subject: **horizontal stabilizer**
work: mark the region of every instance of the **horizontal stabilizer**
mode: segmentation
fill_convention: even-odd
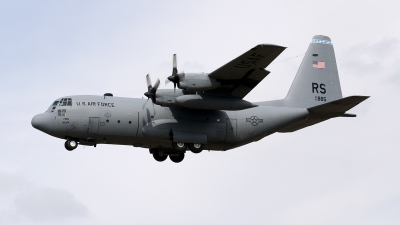
[[[360,103],[370,97],[368,96],[352,96],[348,97],[337,100],[320,105],[309,108],[307,109],[313,114],[325,114],[323,115],[332,114],[343,114],[347,111]]]
[[[354,117],[357,115],[345,113],[348,110],[354,107],[363,101],[370,97],[368,96],[351,96],[337,100],[320,105],[308,108],[310,115],[303,119],[282,129],[278,132],[293,132],[304,128],[324,121],[336,117]]]

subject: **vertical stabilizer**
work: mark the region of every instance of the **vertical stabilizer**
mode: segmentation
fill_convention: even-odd
[[[298,107],[307,108],[343,98],[342,96],[337,67],[333,46],[329,37],[320,35],[313,36],[313,38],[305,55],[298,71],[287,96],[284,101],[286,105],[293,107]]]

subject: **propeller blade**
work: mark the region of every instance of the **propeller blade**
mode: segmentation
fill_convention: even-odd
[[[154,90],[154,94],[158,88],[160,84],[160,80],[158,78],[153,88]]]
[[[146,80],[148,88],[148,91],[150,91],[152,87],[150,76],[148,73],[146,76]]]
[[[176,54],[174,54],[173,57],[173,69],[172,76],[175,76],[177,73],[177,63]]]

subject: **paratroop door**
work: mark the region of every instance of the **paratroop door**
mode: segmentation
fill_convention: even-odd
[[[91,134],[97,134],[99,126],[99,117],[90,117],[89,120],[88,129],[88,133]]]
[[[237,128],[237,120],[235,119],[228,119],[227,117],[226,122],[226,142],[230,143],[235,142],[236,138]]]

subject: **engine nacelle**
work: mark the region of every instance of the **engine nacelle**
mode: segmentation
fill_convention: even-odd
[[[208,74],[204,73],[185,73],[181,76],[178,87],[185,90],[192,91],[200,91],[213,89],[218,87],[222,84],[215,79],[208,76]]]

